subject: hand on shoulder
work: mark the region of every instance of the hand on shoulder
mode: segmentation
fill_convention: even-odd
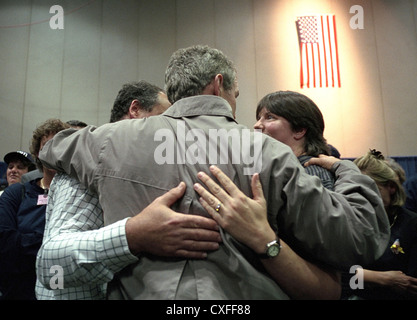
[[[331,156],[323,155],[325,154],[320,154],[319,157],[314,157],[304,164],[305,167],[312,165],[317,165],[322,167],[328,170],[331,170],[333,165],[338,162],[342,160],[341,159]]]

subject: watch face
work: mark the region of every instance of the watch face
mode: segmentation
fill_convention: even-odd
[[[274,257],[278,255],[280,250],[279,245],[277,244],[273,244],[275,245],[270,246],[267,251],[267,255],[270,257]]]

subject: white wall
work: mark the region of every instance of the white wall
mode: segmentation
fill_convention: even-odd
[[[164,71],[171,53],[178,48],[200,43],[216,47],[225,52],[237,65],[241,96],[238,100],[237,120],[251,128],[255,120],[255,104],[267,93],[278,90],[294,90],[306,94],[316,102],[325,116],[326,126],[325,137],[346,157],[355,157],[363,154],[370,148],[375,148],[390,156],[417,155],[417,89],[417,0],[155,0],[94,0],[0,0],[0,157],[14,149],[27,149],[33,129],[47,118],[57,117],[63,120],[78,119],[98,126],[108,121],[113,101],[122,84],[133,80],[144,79],[163,87]],[[300,89],[299,84],[299,52],[295,21],[296,16],[317,13],[336,13],[342,88]],[[50,6],[60,4],[65,11],[64,30],[52,30],[49,25]],[[354,5],[361,5],[364,9],[364,30],[354,30],[349,27],[350,7]]]

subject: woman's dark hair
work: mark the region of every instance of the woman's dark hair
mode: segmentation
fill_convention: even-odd
[[[323,135],[325,126],[323,116],[321,112],[315,103],[311,99],[304,95],[293,91],[279,91],[266,95],[258,104],[256,112],[256,119],[259,120],[261,111],[265,108],[268,112],[284,118],[289,122],[293,131],[297,131],[302,129],[306,129],[304,150],[307,155],[316,157],[320,154],[330,155],[330,151],[327,142]]]

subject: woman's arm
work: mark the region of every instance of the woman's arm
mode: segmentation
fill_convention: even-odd
[[[266,252],[266,244],[278,237],[268,223],[266,211],[266,204],[258,174],[254,175],[252,179],[252,191],[255,198],[252,199],[243,194],[231,180],[217,167],[213,166],[210,169],[224,189],[215,183],[207,174],[200,172],[197,177],[209,188],[210,192],[197,183],[194,187],[201,197],[201,203],[215,221],[235,238],[246,245],[259,254]],[[333,270],[326,270],[302,258],[289,247],[286,243],[281,240],[281,249],[279,255],[273,258],[261,259],[264,266],[273,279],[277,282],[288,295],[295,299],[338,299],[341,293],[340,274]],[[220,208],[217,212],[215,208],[220,202]]]
[[[411,277],[405,274],[401,271],[394,270],[388,271],[377,271],[365,269],[363,271],[363,276],[364,282],[369,284],[387,288],[391,289],[401,295],[415,299],[417,298],[417,278]]]

